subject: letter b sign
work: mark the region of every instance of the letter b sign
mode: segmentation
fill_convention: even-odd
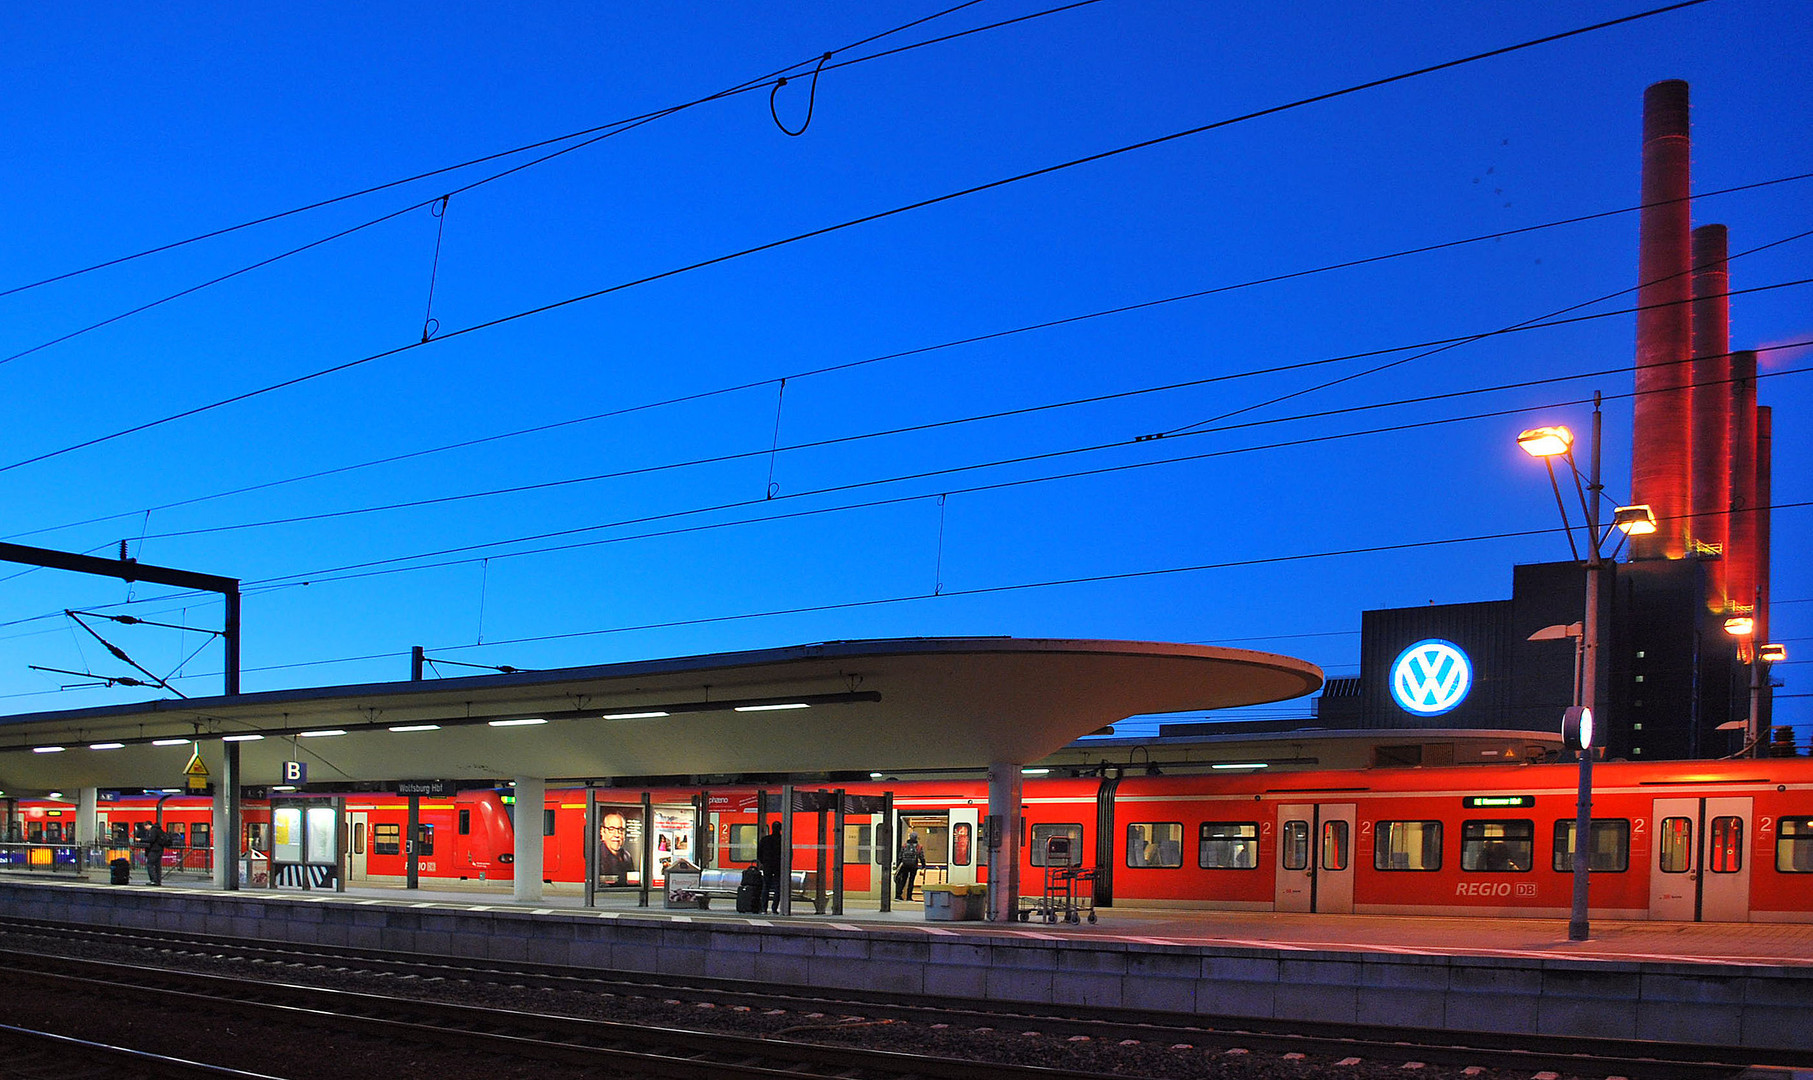
[[[307,772],[306,763],[298,761],[283,761],[282,766],[282,782],[286,784],[306,784]]]

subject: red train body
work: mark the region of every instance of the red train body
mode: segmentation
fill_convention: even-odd
[[[1049,838],[1065,836],[1095,874],[1094,904],[1335,913],[1563,917],[1569,911],[1577,769],[1570,764],[1026,780],[1022,795],[1021,892],[1040,892]],[[1622,919],[1813,922],[1813,760],[1761,759],[1707,762],[1613,763],[1596,767],[1590,844],[1593,916]],[[842,839],[846,896],[880,897],[882,844],[895,851],[908,829],[919,833],[936,881],[987,881],[981,826],[987,814],[986,785],[978,779],[845,784],[849,794],[894,793],[896,835],[880,838],[880,815],[849,816]],[[418,802],[419,873],[424,883],[513,881],[513,834],[523,816],[502,791],[478,790]],[[697,861],[692,818],[696,789],[600,789],[601,814],[621,813],[631,851],[648,848],[659,885],[668,859]],[[401,882],[406,871],[406,801],[391,795],[344,795],[349,878],[354,884]],[[585,789],[551,789],[541,814],[545,879],[559,886],[584,880]],[[753,862],[757,827],[753,790],[711,791],[708,866],[734,868]],[[814,869],[826,858],[816,813],[794,814],[794,868]],[[210,822],[207,800],[176,798],[164,803],[166,828],[175,823],[193,847]],[[51,824],[74,821],[68,803],[20,806],[19,819],[48,842]],[[101,817],[115,831],[151,815],[149,800],[102,803]],[[255,845],[270,813],[258,806],[247,810],[248,836]],[[628,872],[600,883],[641,886],[641,872]]]

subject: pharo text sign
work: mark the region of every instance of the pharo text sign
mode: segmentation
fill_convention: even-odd
[[[1405,710],[1420,716],[1436,716],[1452,710],[1464,701],[1471,688],[1472,666],[1467,654],[1452,642],[1440,639],[1425,639],[1410,646],[1401,652],[1391,668],[1391,689],[1394,700]]]

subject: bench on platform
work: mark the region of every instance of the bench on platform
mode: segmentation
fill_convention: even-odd
[[[721,897],[734,900],[742,881],[743,869],[708,869],[700,872],[700,882],[695,891],[699,894],[702,908],[708,908],[710,898]],[[817,902],[817,876],[815,871],[796,870],[791,873],[790,892],[792,899],[802,901],[813,901],[819,914],[823,913]]]

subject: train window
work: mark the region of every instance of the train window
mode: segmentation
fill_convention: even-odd
[[[461,836],[467,836],[471,834],[471,810],[468,808],[461,808],[458,812],[458,818],[457,833]]]
[[[194,823],[191,828],[191,846],[198,849],[205,849],[211,847],[211,825],[207,823]]]
[[[1307,870],[1309,865],[1310,835],[1310,822],[1299,820],[1292,820],[1284,822],[1281,843],[1281,859],[1283,868],[1291,870]]]
[[[952,823],[951,830],[952,849],[951,854],[951,864],[958,866],[970,866],[973,860],[973,828],[971,823],[964,821]]]
[[[1743,819],[1735,816],[1719,816],[1713,818],[1708,829],[1709,848],[1707,869],[1713,873],[1736,873],[1742,870]]]
[[[1813,817],[1782,817],[1777,824],[1776,870],[1786,873],[1813,873]]]
[[[1079,860],[1082,850],[1083,831],[1081,824],[1036,824],[1031,827],[1031,865],[1038,867],[1046,866],[1049,841],[1055,837],[1069,838],[1069,860]],[[1056,865],[1080,865],[1075,861],[1067,861]]]
[[[1442,823],[1438,821],[1379,821],[1375,827],[1374,866],[1379,870],[1435,871],[1441,868]]]
[[[125,823],[119,822],[110,824],[112,843],[116,845],[123,845],[129,843],[129,826]]]
[[[758,826],[754,824],[731,824],[729,828],[728,843],[729,848],[727,858],[729,862],[748,863],[755,863],[757,843],[759,838]]]
[[[378,855],[401,855],[401,826],[395,823],[376,823],[371,826],[372,840],[372,853]]]
[[[1671,817],[1663,820],[1658,831],[1658,867],[1662,873],[1685,873],[1691,869],[1693,824],[1690,819],[1682,817]]]
[[[1183,832],[1182,823],[1134,823],[1127,826],[1126,864],[1129,867],[1160,868],[1176,868],[1182,865],[1181,851]]]
[[[550,837],[555,835],[556,821],[556,811],[549,809],[544,809],[543,816],[543,837]]]
[[[1321,869],[1332,871],[1347,870],[1350,859],[1350,824],[1344,820],[1332,820],[1323,823],[1321,862]]]
[[[427,823],[418,823],[417,842],[417,855],[427,857],[434,855],[434,825]]]
[[[1535,828],[1532,820],[1499,821],[1473,821],[1462,822],[1461,868],[1465,872],[1526,872],[1532,869]]]
[[[1258,866],[1258,825],[1252,822],[1204,822],[1199,829],[1199,866],[1205,868],[1252,869]]]
[[[181,848],[186,847],[186,825],[179,823],[171,823],[164,826],[164,830],[166,834],[166,846],[172,848]]]
[[[44,829],[41,823],[32,823],[28,828],[28,842],[33,843],[44,843]]]
[[[364,822],[357,822],[353,824],[351,848],[353,854],[365,854],[366,826]]]
[[[844,827],[844,846],[843,861],[847,864],[868,864],[873,860],[872,841],[873,829],[871,825],[846,823]]]
[[[1591,872],[1627,872],[1629,865],[1630,837],[1630,822],[1625,819],[1593,819],[1590,824],[1589,837],[1589,868]],[[1554,826],[1553,869],[1557,872],[1571,872],[1573,867],[1575,819],[1558,819]]]

